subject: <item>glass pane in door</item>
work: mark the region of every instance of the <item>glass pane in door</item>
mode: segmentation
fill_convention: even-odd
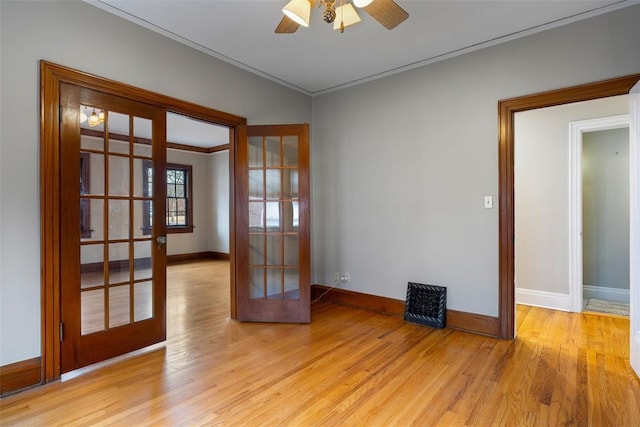
[[[248,182],[250,292],[250,299],[297,299],[299,295],[299,278],[298,267],[300,262],[298,203],[298,141],[296,136],[267,136],[259,138],[249,137]]]
[[[128,115],[115,112],[107,112],[107,116],[106,118],[108,125],[109,136],[108,149],[110,153],[119,153],[128,154],[130,150],[129,137],[130,139],[129,124],[130,116]]]
[[[134,155],[138,156],[151,157],[152,120],[135,116],[133,120],[134,134]]]
[[[81,224],[80,252],[81,256],[81,327],[83,335],[118,327],[151,318],[153,314],[152,231],[152,197],[151,120],[92,106],[85,106],[80,110],[85,112],[87,119],[81,122],[81,169],[80,202],[81,217],[86,219],[86,224]]]
[[[298,235],[286,235],[284,238],[284,264],[287,266],[295,266],[299,265],[299,239]]]
[[[105,328],[105,306],[104,289],[96,289],[87,291],[81,293],[81,334],[84,335],[96,332],[103,331]]]
[[[109,172],[108,189],[109,196],[129,196],[129,181],[130,177],[129,168],[129,157],[110,155],[108,157],[109,162],[108,167]]]
[[[297,136],[283,136],[283,166],[298,166],[298,140]]]
[[[284,269],[284,299],[298,299],[299,297],[300,284],[299,269]]]
[[[150,279],[152,276],[152,260],[151,253],[152,249],[150,240],[134,241],[134,280]]]
[[[250,168],[255,167],[263,167],[263,153],[264,155],[263,146],[263,142],[261,137],[253,137],[249,138],[248,145],[248,164]]]
[[[107,261],[108,267],[109,284],[124,283],[129,280],[129,243],[109,243],[108,257]]]
[[[110,199],[108,212],[109,216],[108,220],[109,226],[109,240],[120,240],[129,238],[129,221],[130,217],[129,206],[129,200],[119,199]]]
[[[264,249],[265,236],[262,234],[253,234],[249,236],[249,262],[250,266],[260,266],[265,264],[264,255],[265,257],[265,247]]]
[[[281,175],[282,171],[279,169],[268,169],[266,172],[266,188],[267,198],[272,199],[277,199],[281,197],[282,192],[282,188]]]
[[[264,185],[263,170],[249,170],[249,199],[261,199],[264,194]]]
[[[283,299],[282,286],[282,269],[278,268],[271,268],[267,270],[267,299]]]
[[[282,266],[282,236],[278,234],[274,235],[267,235],[267,240],[266,255],[267,265],[274,266]]]
[[[265,152],[266,166],[276,166],[276,167],[281,165],[281,158],[280,154],[281,150],[281,144],[280,137],[265,137]]]
[[[147,281],[143,282],[138,282],[134,284],[134,322],[148,319],[153,317],[153,290],[151,281]]]
[[[130,284],[108,288],[109,294],[109,327],[111,328],[127,324],[130,322]]]
[[[80,283],[80,288],[83,289],[99,286],[103,286],[105,282],[104,257],[104,243],[99,243],[97,244],[92,244],[82,245],[80,248],[80,272],[81,276]]]
[[[249,288],[249,299],[261,299],[265,297],[264,286],[264,282],[265,268],[251,268],[249,276],[250,281]]]
[[[134,238],[133,247],[133,271],[132,276],[133,290],[132,294],[133,322],[141,321],[153,318],[153,285],[154,281],[153,272],[154,263],[153,254],[154,245],[153,236],[153,206],[152,202],[153,192],[153,178],[154,170],[152,158],[152,120],[134,116],[132,120],[133,126],[132,132],[133,136],[133,178],[133,233]]]
[[[81,194],[84,196],[100,196],[104,195],[104,154],[86,151],[82,151],[80,154],[80,161],[81,175],[80,179],[81,183]]]

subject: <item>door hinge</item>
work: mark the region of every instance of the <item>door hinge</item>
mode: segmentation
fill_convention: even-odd
[[[60,322],[59,325],[59,341],[62,342],[64,338],[64,327],[62,322]]]

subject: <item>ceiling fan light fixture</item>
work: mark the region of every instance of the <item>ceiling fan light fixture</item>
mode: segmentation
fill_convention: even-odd
[[[309,26],[311,10],[311,4],[309,0],[291,0],[281,11],[289,18],[298,24],[305,27]]]
[[[322,15],[324,21],[328,23],[333,23],[335,20],[336,16],[336,12],[333,6],[328,6],[325,10]]]
[[[391,30],[409,18],[409,13],[401,7],[393,0],[290,0],[282,10],[284,15],[275,30],[275,34],[288,34],[295,33],[301,26],[308,27],[310,23],[311,8],[315,6],[323,9],[322,17],[325,22],[333,23],[333,29],[344,33],[345,28],[362,21],[356,11],[355,6],[363,10],[385,28]]]
[[[353,0],[353,3],[356,7],[363,8],[367,6],[373,2],[373,0]]]
[[[361,21],[361,19],[351,3],[348,3],[341,5],[336,8],[336,18],[334,22],[333,29],[343,31],[345,27],[355,24]]]

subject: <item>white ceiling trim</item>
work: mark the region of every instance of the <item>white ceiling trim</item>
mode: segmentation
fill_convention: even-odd
[[[406,65],[373,75],[329,88],[311,93],[312,97],[318,96],[361,84],[406,71],[421,67],[492,46],[504,43],[548,30],[566,25],[620,9],[628,7],[633,4],[640,4],[640,0],[619,0],[617,3],[594,9],[590,11],[578,14],[565,18],[550,22],[527,29],[472,45]]]

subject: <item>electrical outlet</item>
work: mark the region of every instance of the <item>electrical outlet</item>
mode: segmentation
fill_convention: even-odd
[[[350,273],[346,272],[341,276],[340,280],[343,282],[349,282],[350,278]]]
[[[336,282],[340,281],[340,273],[337,271],[335,271],[334,274],[334,282]]]

